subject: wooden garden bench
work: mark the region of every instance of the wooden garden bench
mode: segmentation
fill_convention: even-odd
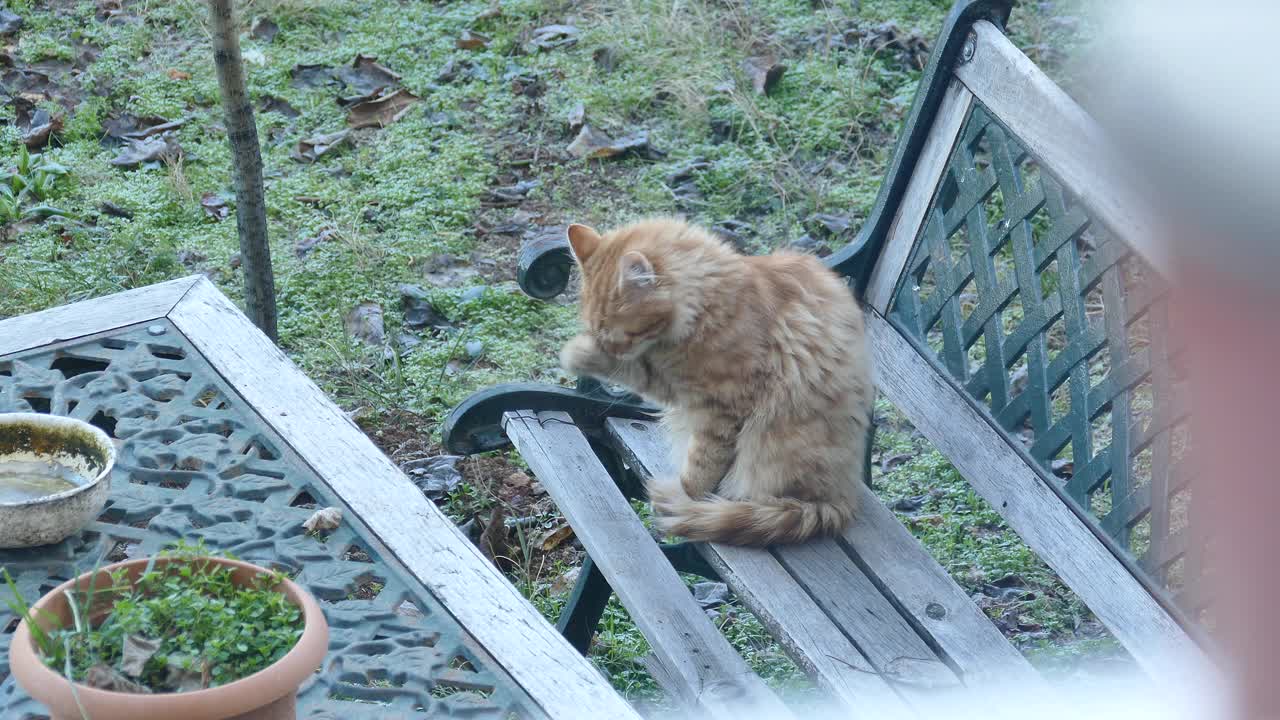
[[[1171,651],[1198,653],[1190,634],[1206,599],[1181,590],[1199,574],[1189,516],[1188,476],[1178,460],[1187,440],[1167,336],[1163,266],[1149,235],[1150,225],[1107,165],[1109,154],[1094,122],[1003,35],[1009,0],[959,0],[947,20],[923,77],[876,205],[855,240],[827,260],[865,303],[879,389],[952,463],[1031,548],[1059,574],[1145,669],[1156,672]],[[450,450],[469,454],[514,444],[572,525],[589,556],[559,627],[584,652],[612,589],[653,646],[650,670],[669,692],[720,717],[779,704],[697,606],[676,570],[722,578],[821,687],[852,709],[879,695],[906,716],[921,691],[997,678],[1036,685],[1039,675],[869,489],[852,528],[836,539],[768,549],[656,544],[629,505],[649,475],[671,472],[665,439],[644,403],[584,378],[575,389],[523,384],[495,387],[471,397],[450,416],[444,437]],[[544,240],[523,250],[520,281],[527,293],[545,300],[565,290],[573,262],[563,242]]]

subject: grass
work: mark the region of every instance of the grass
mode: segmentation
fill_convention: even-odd
[[[298,113],[258,112],[283,349],[375,436],[412,421],[429,438],[447,410],[479,387],[510,380],[561,381],[555,352],[575,327],[572,306],[529,300],[513,284],[518,237],[488,232],[503,223],[534,229],[574,221],[607,225],[645,214],[682,212],[707,225],[737,220],[747,248],[762,252],[810,235],[832,248],[844,242],[811,220],[815,212],[847,215],[855,229],[869,211],[920,70],[902,54],[834,42],[845,32],[888,22],[932,41],[950,4],[945,0],[769,0],[717,2],[506,0],[494,16],[488,0],[404,3],[256,0],[240,3],[246,26],[268,17],[281,28],[273,41],[242,35],[254,102],[278,98]],[[200,272],[237,300],[243,291],[231,261],[238,249],[233,220],[213,220],[199,206],[206,192],[234,199],[203,5],[196,0],[130,2],[121,21],[99,22],[92,0],[23,0],[9,5],[27,21],[16,42],[15,63],[76,62],[80,74],[54,77],[57,87],[39,106],[65,114],[63,134],[41,157],[66,169],[41,200],[72,216],[13,225],[10,241],[0,240],[0,318]],[[987,585],[1016,575],[1034,599],[984,602],[1022,648],[1053,666],[1109,640],[1089,636],[1092,621],[1078,602],[891,408],[881,407],[880,458],[909,455],[876,479],[887,501],[927,494],[927,501],[903,520],[968,591],[983,597]],[[355,131],[350,143],[306,164],[289,158],[299,139],[342,129],[345,115],[331,86],[299,86],[290,73],[297,64],[347,65],[358,54],[375,56],[423,101],[388,128]],[[419,334],[417,347],[369,348],[345,335],[342,317],[360,302],[380,303],[389,339],[405,332],[398,286],[421,283],[456,332]],[[109,164],[120,150],[104,137],[108,122],[124,113],[187,120],[174,134],[184,149],[182,160],[131,171]],[[636,661],[649,647],[617,603],[610,605],[591,657],[632,697],[653,697],[657,688]],[[550,584],[581,560],[576,549],[543,555],[520,533],[510,576],[547,617],[555,619],[565,600]],[[778,687],[803,687],[799,674],[750,614],[734,604],[719,614],[723,631],[759,673]],[[588,123],[616,137],[644,129],[662,158],[579,162],[563,151],[572,138],[565,118],[581,102]],[[1014,13],[1015,40],[1055,73],[1078,39],[1070,29],[1026,3]],[[500,498],[500,479],[460,485],[442,505],[457,520],[484,517]],[[780,56],[789,68],[776,91],[765,97],[753,93],[741,62],[760,55]],[[531,28],[562,21],[580,28],[577,44],[545,52],[526,46]],[[541,182],[517,208],[485,207],[488,190],[530,178]],[[0,169],[19,164],[20,130],[0,122]],[[697,158],[708,164],[690,177],[696,192],[676,195],[667,178]],[[436,79],[449,60],[473,62],[480,78]],[[454,41],[466,29],[491,38],[483,50],[459,50]],[[435,269],[454,261],[475,272],[432,285]],[[537,78],[540,95],[513,92],[515,77]],[[300,258],[294,244],[324,232],[328,238]],[[543,498],[539,521],[559,517]],[[80,61],[82,47],[94,48],[92,61]]]

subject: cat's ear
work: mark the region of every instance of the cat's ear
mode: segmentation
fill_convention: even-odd
[[[567,230],[567,236],[573,254],[580,265],[584,264],[599,247],[602,238],[596,230],[588,226],[580,224],[570,224]]]
[[[622,256],[619,261],[619,285],[622,290],[648,289],[657,285],[657,276],[653,266],[645,255],[637,251],[629,251]]]

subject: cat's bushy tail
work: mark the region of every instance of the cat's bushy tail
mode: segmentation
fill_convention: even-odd
[[[756,501],[731,500],[715,496],[695,500],[687,495],[677,480],[663,482],[650,482],[649,490],[657,522],[664,531],[694,541],[703,541],[748,546],[764,546],[782,543],[800,543],[814,538],[835,536],[845,529],[853,515],[854,507],[825,501],[805,501],[789,498],[772,498]]]

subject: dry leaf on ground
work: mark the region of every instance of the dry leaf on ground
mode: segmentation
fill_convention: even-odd
[[[215,193],[211,192],[207,192],[202,195],[200,203],[205,213],[216,221],[220,221],[229,215],[230,209],[225,200]]]
[[[292,155],[294,160],[305,162],[313,162],[347,140],[349,135],[349,130],[342,130],[338,132],[314,136],[300,140]]]
[[[400,89],[387,94],[384,93],[372,99],[364,100],[351,106],[347,119],[348,124],[353,128],[376,127],[384,127],[402,118],[420,98],[406,90]]]
[[[771,56],[763,56],[746,59],[741,66],[751,80],[753,88],[757,94],[765,95],[771,93],[777,86],[786,70],[786,66]]]
[[[326,530],[332,530],[337,528],[341,525],[342,519],[342,510],[335,507],[326,507],[315,512],[303,523],[303,527],[309,532],[316,532]]]
[[[558,547],[574,535],[572,527],[565,522],[545,532],[536,542],[543,552],[548,552]]]
[[[464,30],[455,41],[455,44],[458,49],[469,50],[478,50],[486,48],[491,40],[487,36],[467,30]]]
[[[537,28],[533,32],[530,44],[538,49],[547,50],[570,46],[577,43],[579,34],[578,28],[572,25],[555,24]]]
[[[649,157],[660,157],[665,154],[651,147],[647,132],[641,131],[615,140],[605,133],[592,127],[585,123],[578,135],[566,150],[576,158],[595,159],[614,157],[626,153],[633,152]]]
[[[347,335],[367,345],[380,346],[385,342],[385,333],[382,308],[377,302],[365,302],[358,305],[344,316],[344,328]]]

